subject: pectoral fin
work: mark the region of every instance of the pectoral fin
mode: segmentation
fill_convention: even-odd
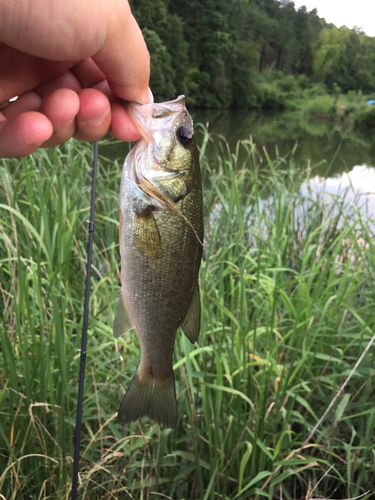
[[[142,181],[140,185],[144,193],[145,193],[151,198],[155,201],[159,203],[160,206],[165,206],[169,208],[178,214],[188,225],[191,228],[200,244],[205,248],[206,248],[200,238],[195,229],[193,225],[190,221],[166,196],[147,179],[142,176]],[[184,192],[182,189],[181,194],[184,197]],[[180,195],[176,197],[179,202]]]
[[[136,212],[134,222],[134,241],[139,250],[144,254],[154,258],[160,254],[161,248],[160,234],[154,217],[151,209],[148,209],[140,214]]]
[[[135,328],[133,325],[126,309],[123,297],[120,290],[118,302],[116,307],[115,316],[113,324],[113,332],[114,338],[118,338],[121,335]]]
[[[198,282],[196,282],[193,297],[188,311],[181,325],[182,330],[191,343],[195,343],[198,338],[200,330],[201,306],[199,288]]]

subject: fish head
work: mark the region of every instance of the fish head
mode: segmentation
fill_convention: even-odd
[[[184,195],[189,189],[189,185],[195,182],[200,182],[199,164],[194,135],[193,121],[185,106],[185,98],[183,95],[174,100],[162,103],[141,104],[135,103],[128,103],[127,110],[142,136],[133,150],[130,176],[141,187],[143,179],[147,179],[151,183],[165,195],[172,200]],[[199,179],[196,177],[199,172]]]

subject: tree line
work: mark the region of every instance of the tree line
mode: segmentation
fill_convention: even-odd
[[[310,97],[314,93],[360,91],[367,95],[375,91],[375,37],[369,37],[359,29],[338,28],[318,16],[316,8],[308,12],[305,6],[296,10],[294,2],[286,0],[192,0],[188,2],[171,2],[167,0],[130,0],[132,10],[141,28],[151,56],[151,86],[156,100],[168,100],[183,92],[190,106],[218,108],[237,107],[277,107],[283,104],[287,97],[301,95],[308,89]]]

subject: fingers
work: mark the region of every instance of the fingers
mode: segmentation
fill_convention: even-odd
[[[97,85],[106,79],[105,75],[98,67],[94,61],[90,58],[85,58],[75,65],[71,70],[76,77],[80,83],[82,88],[86,88],[93,87]]]
[[[23,52],[54,61],[81,59],[97,52],[104,42],[106,37],[108,21],[112,16],[116,18],[117,10],[120,10],[124,0],[95,0],[89,3],[85,0],[56,0],[48,2],[43,0],[0,1],[0,18],[2,22],[0,37],[2,42]]]
[[[75,132],[76,128],[75,118],[79,112],[80,106],[80,99],[76,92],[70,89],[58,89],[45,97],[42,101],[40,112],[46,116],[52,124],[53,130],[52,136],[42,144],[42,147],[48,147],[60,144],[72,137]]]
[[[56,78],[38,86],[36,90],[40,96],[44,97],[40,109],[50,120],[53,125],[54,132],[52,137],[42,147],[47,147],[59,144],[73,136],[78,139],[92,141],[99,139],[108,133],[111,119],[109,100],[103,93],[108,93],[114,99],[103,74],[90,58],[82,61],[74,71],[68,71]],[[99,81],[100,90],[94,89],[82,89],[83,86],[91,86]]]
[[[40,113],[33,111],[27,111],[17,116],[13,119],[9,121],[5,120],[0,123],[0,157],[4,158],[21,157],[29,155],[43,143],[51,137],[53,130],[52,124],[47,117]]]
[[[70,89],[57,89],[42,99],[35,93],[29,93],[22,96],[14,103],[3,111],[0,115],[3,119],[0,123],[0,157],[22,157],[30,154],[39,147],[47,147],[59,144],[67,140],[74,135],[78,139],[93,141],[101,138],[109,131],[111,117],[109,100],[100,92],[94,89],[84,89],[78,94]],[[33,105],[38,108],[39,112],[28,110]]]
[[[112,117],[110,131],[111,135],[120,140],[130,142],[138,140],[141,136],[136,126],[129,116],[124,107],[118,100],[111,103]]]
[[[121,103],[113,95],[111,104],[104,93],[110,93],[106,82],[100,82],[103,92],[96,89],[81,89],[78,94],[70,89],[56,89],[42,99],[35,91],[26,93],[5,109],[0,116],[4,120],[0,124],[0,157],[22,157],[30,154],[39,147],[48,147],[60,144],[73,136],[78,139],[92,141],[100,139],[110,131],[113,136],[124,141],[134,141],[140,138],[140,134]]]
[[[39,9],[39,1],[25,0],[19,3],[0,2],[0,17],[7,20],[0,35],[0,67],[4,69],[0,73],[0,104],[17,95],[21,96],[0,113],[0,156],[25,156],[41,145],[45,147],[58,144],[73,136],[79,139],[91,141],[101,138],[110,130],[115,137],[125,141],[132,141],[139,138],[139,133],[118,98],[149,103],[151,99],[148,88],[150,70],[148,52],[140,29],[133,16],[126,0],[113,0],[109,10],[107,0],[96,0],[88,20],[86,0],[62,0],[51,3],[48,9]]]
[[[0,136],[0,140],[4,144],[0,148],[0,155],[7,156],[21,157],[31,153],[38,147],[47,147],[62,143],[72,137],[76,129],[75,119],[79,111],[80,105],[80,100],[78,94],[70,89],[57,89],[42,99],[36,92],[29,92],[20,97],[3,111],[3,116],[7,121],[2,123],[2,136]],[[31,127],[31,131],[35,128],[38,133],[33,139],[29,139],[25,133],[24,127]],[[6,145],[8,134],[15,134],[9,144]],[[43,124],[45,134],[40,135],[40,128]],[[39,111],[39,113],[29,114],[31,110]],[[35,124],[30,123],[30,119],[35,119]]]
[[[40,84],[58,76],[74,65],[74,61],[69,62],[65,61],[48,61],[3,45],[0,48],[0,103],[22,94],[34,89]]]
[[[8,100],[16,95],[20,96],[16,102],[9,105],[0,116],[0,145],[0,156],[9,156],[20,157],[29,154],[42,144],[43,147],[59,144],[73,136],[79,139],[91,141],[101,138],[110,130],[116,138],[126,141],[132,141],[139,138],[139,133],[117,97],[140,102],[150,102],[151,98],[148,88],[149,72],[149,55],[141,32],[131,12],[127,2],[119,2],[116,7],[117,13],[105,20],[107,36],[101,37],[100,50],[95,50],[93,58],[86,57],[75,65],[75,61],[64,61],[48,60],[0,43],[0,67],[4,68],[0,75],[0,103]]]
[[[111,121],[111,110],[109,101],[107,97],[99,91],[95,89],[84,89],[79,93],[80,107],[76,118],[77,128],[74,137],[82,140],[93,141],[97,140],[106,135],[109,129]]]
[[[128,2],[123,0],[112,0],[108,8],[108,0],[98,0],[91,4],[90,16],[87,16],[87,0],[62,0],[48,3],[48,8],[44,8],[41,1],[24,0],[23,2],[0,2],[0,16],[4,21],[0,35],[1,41],[7,44],[0,46],[0,67],[4,69],[0,76],[0,102],[33,89],[38,85],[56,76],[83,59],[91,56],[102,72],[106,75],[109,85],[114,93],[123,99],[146,102],[150,70],[148,51],[141,31],[131,12]]]
[[[81,84],[74,74],[70,71],[66,71],[57,77],[49,80],[39,85],[35,88],[35,92],[37,92],[39,96],[43,98],[56,90],[61,89],[70,89],[77,93],[81,90],[83,86]]]
[[[29,111],[38,111],[41,105],[42,100],[40,96],[35,92],[31,91],[26,93],[19,97],[16,101],[12,102],[3,110],[2,114],[8,121],[14,118],[18,115],[24,112]]]
[[[97,140],[107,134],[110,126],[111,119],[110,104],[107,98],[100,91],[93,89],[83,89],[78,94],[70,89],[57,89],[42,99],[38,112],[25,111],[25,107],[21,108],[21,113],[13,117],[12,107],[16,105],[17,101],[3,111],[4,118],[10,120],[0,122],[0,157],[21,157],[30,154],[39,147],[49,147],[64,142],[73,136],[78,139],[90,141]]]

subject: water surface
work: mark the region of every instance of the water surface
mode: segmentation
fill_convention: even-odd
[[[375,131],[366,133],[344,124],[327,121],[309,120],[299,113],[285,112],[281,113],[245,110],[192,110],[191,113],[195,123],[207,123],[210,131],[224,136],[233,149],[238,140],[248,139],[251,135],[260,152],[264,146],[272,158],[276,153],[276,149],[282,157],[289,153],[297,142],[298,146],[294,156],[297,164],[303,167],[309,164],[313,166],[322,163],[317,169],[315,174],[326,177],[339,173],[351,171],[354,166],[363,165],[375,167]]]

